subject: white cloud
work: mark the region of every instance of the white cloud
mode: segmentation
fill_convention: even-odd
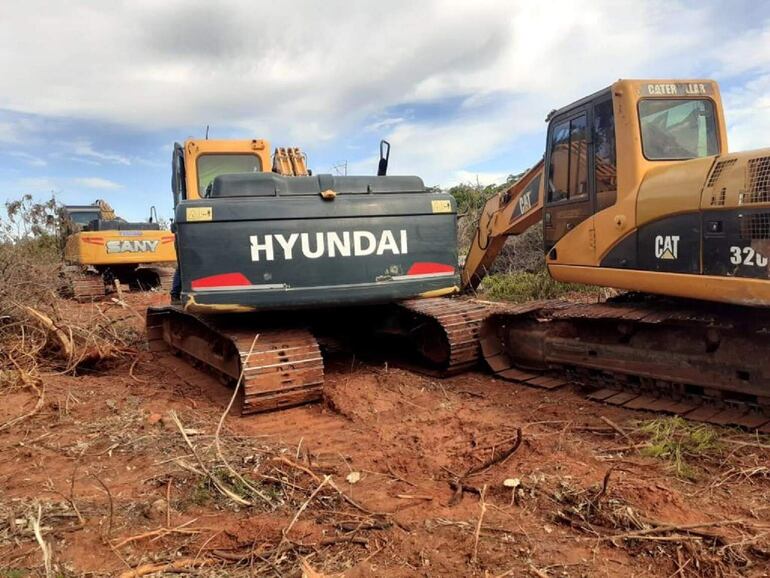
[[[374,132],[379,131],[383,129],[387,129],[402,123],[406,121],[406,118],[402,117],[387,117],[370,123],[366,125],[365,130]]]
[[[728,146],[730,151],[737,151],[748,150],[763,147],[770,147],[770,82],[770,73],[748,82],[742,86],[733,89],[723,94],[726,111],[726,118],[728,126]]]
[[[122,165],[130,165],[131,161],[128,157],[115,153],[103,151],[98,151],[93,148],[92,143],[86,140],[78,140],[71,143],[66,143],[67,147],[71,149],[74,154],[87,160],[91,160],[97,163],[103,162]]]
[[[465,170],[459,170],[447,175],[447,180],[440,185],[444,187],[448,187],[460,183],[478,184],[482,186],[501,184],[505,182],[510,173],[504,172],[481,172]]]
[[[111,190],[118,189],[122,187],[120,184],[110,180],[98,177],[82,177],[73,179],[73,183],[80,186],[95,189]]]
[[[60,3],[28,0],[4,11],[0,24],[0,108],[55,117],[90,119],[125,127],[132,132],[171,130],[186,136],[193,127],[212,126],[212,136],[256,136],[309,149],[335,146],[347,152],[351,134],[384,132],[399,148],[393,167],[424,175],[426,182],[443,182],[470,166],[490,159],[525,136],[544,132],[544,114],[623,77],[688,77],[714,70],[718,80],[729,80],[739,74],[759,74],[770,65],[770,20],[754,19],[751,26],[729,26],[731,10],[716,2],[662,1],[559,0],[537,3],[525,0],[393,0],[389,3],[298,0],[287,4],[232,0],[223,5],[195,0],[137,1],[109,4],[85,1]],[[736,143],[761,138],[755,115],[763,100],[759,87],[750,94],[736,94],[730,104]],[[141,164],[138,159],[112,150],[97,150],[90,140],[76,140],[70,152],[82,161],[119,165]],[[16,142],[26,132],[0,121],[0,142]],[[350,162],[371,172],[376,160],[357,158]],[[28,22],[35,22],[35,34],[29,34]]]
[[[22,160],[26,164],[30,166],[37,167],[45,167],[48,163],[43,159],[34,155],[21,151],[11,151],[7,153],[10,156],[18,158]]]
[[[18,180],[16,183],[20,193],[24,194],[29,193],[48,193],[60,190],[59,184],[53,179],[49,177],[26,177]]]
[[[18,136],[15,129],[15,125],[11,123],[7,122],[0,122],[0,143],[14,143],[18,141]]]

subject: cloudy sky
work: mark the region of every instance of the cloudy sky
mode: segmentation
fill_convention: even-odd
[[[374,172],[379,138],[392,142],[391,172],[420,174],[428,184],[450,185],[462,181],[496,182],[531,165],[542,155],[546,113],[624,77],[713,77],[722,85],[732,151],[770,145],[770,3],[753,1],[627,1],[403,0],[377,1],[295,0],[291,2],[164,0],[42,2],[1,0],[0,15],[0,197],[3,201],[29,192],[41,198],[53,192],[65,203],[82,203],[105,197],[127,218],[142,218],[153,203],[163,215],[171,215],[170,153],[173,142],[204,135],[206,124],[215,138],[267,138],[275,145],[303,147],[315,172],[332,172],[346,161],[349,174]]]

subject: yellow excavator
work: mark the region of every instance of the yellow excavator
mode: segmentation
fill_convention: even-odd
[[[75,299],[84,300],[103,297],[107,291],[127,289],[148,290],[157,288],[166,290],[170,287],[176,259],[174,247],[174,235],[169,231],[161,229],[154,207],[147,222],[128,222],[117,216],[111,206],[104,200],[98,200],[90,205],[67,205],[61,208],[60,218],[65,266],[63,270],[66,292]]]
[[[511,306],[484,319],[480,334],[483,357],[500,377],[551,388],[572,380],[600,387],[590,397],[623,407],[666,411],[705,421],[770,428],[770,275],[770,149],[728,153],[726,126],[717,82],[709,80],[619,80],[610,86],[549,114],[545,156],[510,188],[487,201],[462,273],[464,289],[476,288],[508,238],[542,222],[547,270],[555,280],[623,289],[628,292],[602,303],[542,302]]]

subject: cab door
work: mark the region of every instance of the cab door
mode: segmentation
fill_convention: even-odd
[[[586,249],[593,246],[593,229],[591,223],[595,208],[591,188],[589,168],[590,116],[591,111],[589,106],[582,106],[559,115],[552,120],[549,127],[545,175],[544,243],[546,252],[550,251],[558,241],[578,227],[581,231],[575,242],[582,245],[580,253],[588,260],[593,260],[593,252],[589,255],[585,255]]]

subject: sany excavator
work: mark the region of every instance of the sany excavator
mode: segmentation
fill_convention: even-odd
[[[111,206],[104,200],[98,200],[90,205],[68,205],[62,207],[60,217],[62,240],[64,244],[64,258],[67,264],[63,271],[68,293],[79,300],[103,297],[106,292],[121,287],[128,289],[148,290],[156,288],[169,288],[173,274],[173,265],[176,259],[174,248],[174,236],[171,232],[162,230],[153,206],[148,222],[128,222],[117,216]]]
[[[600,387],[591,397],[625,407],[669,411],[694,419],[756,427],[770,427],[770,278],[770,149],[730,154],[718,86],[710,80],[619,80],[609,87],[549,114],[545,157],[508,190],[488,200],[463,271],[463,286],[477,287],[509,235],[517,235],[542,221],[548,270],[553,279],[629,290],[626,294],[604,303],[579,304],[554,301],[515,306],[489,316],[482,324],[481,341],[484,358],[499,376],[551,388],[565,383],[564,376]],[[556,370],[557,377],[543,378],[542,370]]]
[[[152,350],[170,349],[185,354],[232,381],[242,383],[242,413],[251,413],[281,408],[320,399],[325,371],[318,338],[338,331],[402,334],[443,374],[458,372],[479,362],[478,329],[487,307],[470,301],[440,298],[460,291],[456,233],[456,205],[450,194],[430,192],[418,177],[386,175],[390,146],[383,142],[377,176],[311,175],[299,149],[277,149],[271,161],[270,148],[265,140],[192,140],[174,146],[172,188],[174,192],[176,244],[181,282],[181,304],[147,310],[147,336]]]

